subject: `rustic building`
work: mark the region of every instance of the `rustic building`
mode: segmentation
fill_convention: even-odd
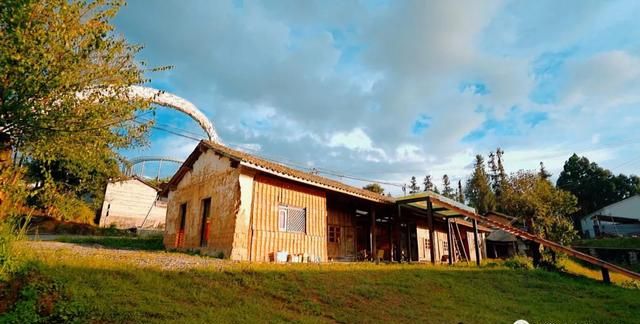
[[[234,260],[264,261],[289,260],[321,261],[340,260],[352,261],[370,259],[444,262],[442,261],[476,260],[479,253],[483,257],[483,237],[487,229],[466,221],[454,210],[468,207],[430,192],[396,199],[357,188],[329,179],[297,170],[208,141],[202,141],[173,177],[164,192],[168,197],[168,205],[164,241],[166,248],[191,249],[214,255],[221,254]]]
[[[99,226],[104,227],[114,226],[123,229],[136,227],[153,228],[163,229],[166,218],[166,199],[159,197],[159,189],[142,179],[135,176],[131,178],[110,182],[106,185],[104,200],[100,215],[98,222]]]

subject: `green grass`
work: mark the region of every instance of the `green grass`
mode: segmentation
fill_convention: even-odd
[[[63,284],[74,302],[81,304],[86,311],[82,322],[117,323],[145,323],[178,322],[182,323],[322,322],[358,323],[365,322],[476,323],[512,323],[518,319],[525,319],[532,323],[544,322],[565,323],[581,322],[598,323],[630,323],[639,321],[637,311],[640,307],[640,290],[602,284],[592,279],[536,270],[513,270],[500,266],[478,268],[459,266],[397,265],[349,264],[293,265],[251,264],[220,261],[208,268],[182,271],[163,271],[158,268],[133,266],[126,260],[114,260],[103,255],[81,256],[65,250],[34,255],[42,262],[42,271]],[[174,255],[155,252],[138,252],[143,256]],[[199,258],[195,256],[175,254],[181,258]]]
[[[582,247],[589,247],[612,248],[633,248],[640,249],[640,238],[634,237],[624,237],[620,238],[609,238],[595,239],[581,240],[577,241],[572,244],[573,246]]]
[[[64,236],[57,239],[60,242],[80,244],[97,244],[104,247],[116,249],[139,250],[153,251],[164,250],[163,241],[162,243],[163,238],[161,236],[139,237],[120,237],[116,236],[112,237],[92,236]]]

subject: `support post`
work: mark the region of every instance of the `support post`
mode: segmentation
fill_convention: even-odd
[[[406,223],[407,229],[407,241],[408,259],[407,258],[409,264],[410,263],[412,262],[412,255],[411,232],[411,228],[409,223],[408,222]]]
[[[609,270],[607,268],[603,267],[601,267],[601,271],[603,279],[603,282],[609,284],[611,283],[609,272]]]
[[[371,214],[371,227],[370,225],[371,233],[371,252],[375,261],[376,264],[379,264],[379,260],[377,252],[376,231],[376,214],[375,209],[372,209]]]
[[[478,235],[478,231],[477,220],[473,218],[472,222],[473,226],[474,243],[474,247],[476,258],[476,262],[477,266],[480,266],[481,259],[479,245]]]
[[[430,253],[431,263],[435,264],[436,260],[435,259],[435,251],[434,236],[435,236],[433,224],[433,208],[431,200],[428,196],[427,198],[427,213],[429,232],[430,249]]]
[[[451,230],[450,219],[447,216],[446,220],[447,232],[448,255],[448,265],[452,265],[454,260],[453,259],[454,257],[452,240],[451,235]]]

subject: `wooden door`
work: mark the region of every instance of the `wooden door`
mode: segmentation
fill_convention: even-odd
[[[431,261],[429,233],[429,230],[425,228],[417,228],[418,251],[418,255],[419,261]]]
[[[344,259],[353,260],[355,257],[356,245],[355,238],[355,233],[354,228],[350,226],[328,225],[328,253],[329,257],[335,260],[346,260]]]

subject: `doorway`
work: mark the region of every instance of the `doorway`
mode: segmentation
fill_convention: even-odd
[[[202,205],[201,212],[202,210],[201,219],[200,242],[200,247],[206,247],[208,243],[209,239],[209,233],[210,221],[209,223],[210,216],[209,218],[211,203],[211,198],[207,198],[202,200]]]

